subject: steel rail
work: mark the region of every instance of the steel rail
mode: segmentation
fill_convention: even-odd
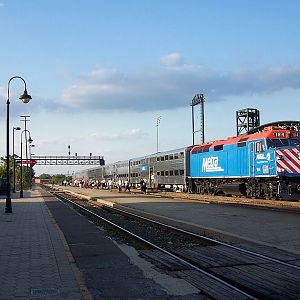
[[[210,273],[205,271],[191,263],[180,257],[160,247],[122,227],[104,218],[73,201],[63,196],[59,193],[52,192],[53,195],[70,203],[75,206],[81,210],[98,219],[121,231],[143,243],[172,257],[176,259],[182,263],[188,266],[201,273],[233,290],[250,299],[257,299],[257,298],[232,285],[225,281]]]
[[[205,240],[220,245],[248,254],[254,256],[261,258],[289,267],[299,270],[300,270],[300,266],[294,265],[275,258],[249,250],[245,249],[232,245],[198,234],[179,228],[150,219],[121,209],[113,207],[103,204],[101,204],[101,206],[105,206],[109,209],[116,211],[123,214],[130,215],[138,219],[141,219],[150,223],[151,223],[173,230],[173,231],[182,233],[192,237]]]

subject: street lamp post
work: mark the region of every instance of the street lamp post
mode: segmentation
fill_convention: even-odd
[[[23,149],[22,151],[23,147],[22,136],[24,132],[28,132],[29,133],[29,137],[28,142],[31,143],[32,143],[31,135],[29,130],[23,130],[21,133],[21,148],[20,150],[21,156],[20,160],[21,159],[20,177],[20,198],[23,198],[23,166],[22,162],[23,156]]]
[[[9,91],[10,83],[12,80],[17,78],[22,80],[24,84],[25,88],[23,94],[18,98],[24,103],[28,103],[32,98],[27,92],[26,83],[24,79],[22,77],[18,76],[14,76],[10,78],[8,82],[7,99],[6,106],[7,104],[6,115],[6,182],[6,202],[5,213],[12,213],[11,196],[10,174],[9,169],[9,106],[10,102]]]
[[[13,127],[13,193],[17,192],[16,191],[16,164],[15,159],[14,144],[14,134],[15,130],[21,130],[21,128],[19,127]]]

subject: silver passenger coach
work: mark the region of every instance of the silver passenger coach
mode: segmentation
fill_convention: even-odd
[[[117,162],[101,166],[78,172],[74,175],[76,179],[100,180],[111,178],[116,182],[120,179],[123,181],[128,180],[130,181],[131,185],[137,187],[142,179],[146,180],[148,188],[168,189],[179,190],[186,190],[185,181],[185,161],[186,163],[185,154],[185,148],[178,149],[164,152],[160,152],[146,156]]]

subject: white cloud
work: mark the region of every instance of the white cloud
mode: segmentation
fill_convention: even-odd
[[[36,105],[28,105],[32,111],[55,111],[59,112],[82,111],[133,111],[138,112],[174,109],[187,106],[195,94],[203,93],[208,102],[224,100],[229,97],[235,96],[239,97],[256,94],[261,96],[265,94],[272,94],[288,88],[300,90],[300,64],[278,66],[270,68],[255,70],[234,70],[230,72],[224,73],[202,66],[183,64],[178,66],[174,63],[151,68],[128,70],[120,70],[112,68],[100,68],[87,73],[79,74],[73,78],[73,85],[63,90],[60,96],[55,99],[46,99],[34,94],[32,102]],[[178,62],[182,55],[173,53],[164,57],[171,58]],[[0,86],[0,98],[6,98],[6,89]],[[16,114],[25,108],[20,105],[13,110]],[[5,102],[0,102],[0,108],[4,108]]]
[[[203,93],[208,101],[219,101],[224,99],[229,96],[235,96],[270,93],[276,92],[287,88],[300,89],[300,65],[282,66],[267,69],[255,70],[237,70],[223,74],[211,69],[200,66],[192,65],[182,65],[175,67],[158,67],[154,69],[143,69],[127,71],[123,71],[114,69],[101,69],[95,70],[87,74],[82,74],[76,78],[76,82],[73,86],[63,91],[62,96],[63,104],[77,109],[92,110],[107,110],[150,111],[176,108],[186,106],[195,94],[199,93]]]
[[[165,56],[162,56],[160,60],[163,65],[168,66],[179,66],[183,65],[184,60],[182,55],[179,53],[172,53]]]

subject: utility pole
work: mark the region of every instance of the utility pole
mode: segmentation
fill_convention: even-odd
[[[29,118],[31,117],[27,115],[23,115],[19,117],[23,118],[25,118],[20,120],[23,122],[24,122],[25,136],[26,143],[25,145],[25,149],[26,161],[28,161],[28,152],[27,137],[27,122],[31,121],[27,118]]]
[[[25,142],[25,150],[26,162],[28,162],[28,146],[27,131],[28,133],[27,126],[27,122],[31,121],[29,120],[30,116],[28,115],[23,115],[19,117],[24,118],[20,120],[23,122],[24,122]],[[29,171],[28,164],[26,164],[28,176],[30,177]],[[22,163],[21,165],[21,169],[23,167]]]
[[[157,152],[158,154],[158,150],[159,138],[159,134],[158,130],[161,119],[161,116],[160,116],[156,118],[156,122],[157,132]]]

